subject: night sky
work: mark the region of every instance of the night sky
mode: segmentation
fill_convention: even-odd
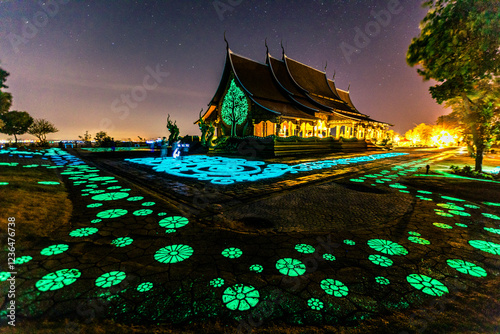
[[[437,117],[448,112],[431,98],[428,92],[429,82],[423,82],[416,72],[406,64],[405,57],[411,38],[417,36],[419,23],[426,13],[418,0],[400,0],[399,6],[391,7],[398,0],[330,1],[278,0],[274,1],[231,0],[213,1],[96,1],[54,0],[58,5],[54,6],[51,2],[0,0],[0,67],[11,73],[6,83],[14,99],[12,110],[27,110],[34,118],[44,118],[54,123],[60,131],[48,139],[75,139],[87,130],[93,135],[101,129],[117,139],[144,137],[151,138],[168,135],[165,125],[167,114],[177,121],[182,135],[200,134],[195,122],[201,108],[206,108],[219,84],[225,58],[224,30],[232,52],[258,61],[265,62],[265,37],[273,57],[281,58],[281,40],[287,56],[320,70],[325,70],[330,79],[336,71],[335,81],[338,88],[345,89],[350,85],[351,96],[357,108],[374,119],[394,124],[393,130],[403,133],[420,122],[434,123]],[[349,54],[349,46],[356,48],[356,35],[367,29],[372,31],[364,41],[357,40],[359,53]],[[393,8],[393,12],[379,25],[372,14]],[[123,101],[121,95],[131,96]],[[0,139],[7,139],[2,133]]]

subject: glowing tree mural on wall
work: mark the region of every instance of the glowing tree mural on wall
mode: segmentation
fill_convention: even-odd
[[[248,114],[248,103],[246,98],[244,94],[240,88],[236,86],[234,79],[233,79],[227,92],[224,98],[221,110],[222,119],[227,125],[231,126],[231,137],[236,136],[236,126],[244,123],[247,118]]]

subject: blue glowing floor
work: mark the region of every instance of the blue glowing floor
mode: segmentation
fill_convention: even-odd
[[[283,176],[288,173],[292,174],[314,170],[319,170],[333,167],[339,165],[346,165],[394,157],[407,154],[408,153],[384,153],[343,159],[325,160],[321,160],[293,165],[283,164],[267,164],[262,161],[251,161],[239,158],[215,157],[200,155],[189,156],[175,159],[170,157],[165,159],[155,158],[147,158],[125,159],[126,161],[151,166],[156,172],[163,172],[175,176],[195,178],[202,181],[209,181],[215,184],[232,184],[236,182],[253,181]]]

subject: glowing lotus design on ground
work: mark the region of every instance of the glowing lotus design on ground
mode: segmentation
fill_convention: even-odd
[[[299,276],[304,274],[306,270],[306,266],[299,260],[291,258],[283,258],[278,260],[276,264],[276,268],[281,274],[294,277],[295,276]]]
[[[63,269],[46,275],[35,284],[36,288],[41,291],[51,291],[63,288],[64,286],[69,285],[75,282],[81,275],[80,271],[77,269]]]
[[[193,253],[193,248],[188,245],[178,244],[176,245],[172,245],[162,248],[155,253],[154,258],[158,261],[162,263],[175,263],[183,261],[189,258]]]
[[[348,291],[349,289],[341,282],[337,280],[329,279],[325,279],[321,281],[320,285],[321,287],[327,294],[332,295],[336,297],[343,297],[348,295]]]
[[[248,310],[256,305],[259,301],[260,296],[259,291],[252,286],[248,285],[248,286],[241,284],[236,284],[226,289],[223,294],[222,299],[227,308],[231,310],[235,310],[244,311]]]
[[[418,290],[422,291],[424,293],[434,296],[441,296],[449,292],[447,287],[439,281],[430,277],[423,275],[413,274],[407,275],[407,280],[412,286]]]
[[[375,250],[389,255],[407,255],[408,251],[402,246],[394,242],[388,240],[380,239],[370,239],[367,243],[369,247],[370,247]]]

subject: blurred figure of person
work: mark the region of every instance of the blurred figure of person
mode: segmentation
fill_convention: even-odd
[[[116,142],[115,144],[114,138],[111,138],[111,140],[110,144],[112,152],[115,152],[116,146]]]
[[[163,137],[161,141],[161,159],[165,159],[167,157],[168,149],[166,137]]]

